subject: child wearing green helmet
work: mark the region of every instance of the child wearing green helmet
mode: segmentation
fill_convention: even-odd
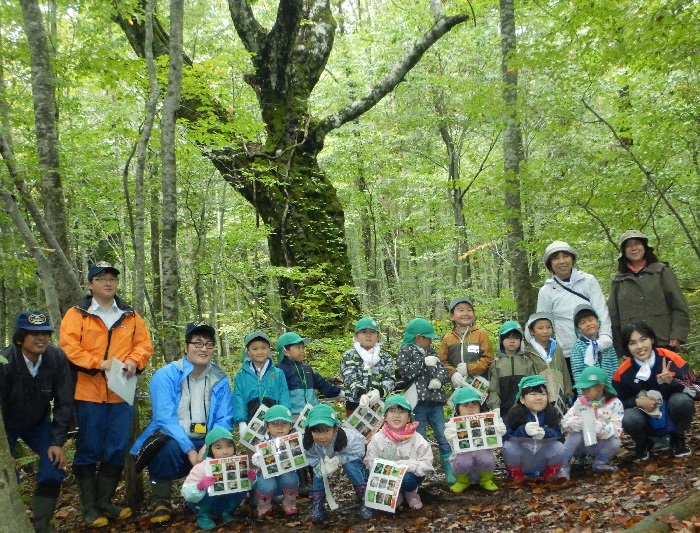
[[[498,333],[499,346],[498,355],[489,368],[488,378],[489,382],[489,395],[486,400],[486,405],[489,410],[500,408],[501,413],[507,413],[514,404],[520,380],[526,376],[537,374],[536,364],[533,359],[534,355],[524,351],[523,341],[524,337],[523,331],[517,321],[509,320],[502,325]]]
[[[277,476],[266,479],[256,472],[255,495],[257,502],[257,512],[259,518],[272,517],[272,506],[273,498],[279,491],[283,495],[282,504],[285,515],[289,516],[297,514],[296,500],[299,489],[299,477],[296,471],[288,471]],[[264,418],[266,433],[264,441],[268,441],[288,435],[293,431],[293,420],[291,412],[286,406],[276,405],[266,410]],[[251,461],[258,469],[262,468],[264,459],[260,452],[256,452],[251,456]]]
[[[467,452],[455,453],[449,458],[456,481],[449,489],[453,492],[460,493],[469,487],[472,482],[478,481],[480,486],[486,490],[493,491],[499,489],[493,480],[496,463],[494,449],[479,449]],[[464,416],[478,414],[482,412],[481,396],[473,387],[467,386],[458,389],[453,396],[452,400],[454,404],[454,416]],[[446,425],[445,436],[451,440],[457,437],[458,432],[455,421],[451,419]],[[503,436],[506,432],[506,427],[500,416],[494,416],[494,428],[496,435]]]
[[[392,392],[395,386],[395,368],[392,356],[381,349],[381,335],[378,323],[374,318],[366,317],[360,319],[356,324],[354,330],[353,347],[344,353],[341,360],[340,368],[345,387],[346,399],[346,409],[348,417],[359,405],[372,405]]]
[[[503,452],[506,469],[512,480],[518,483],[525,481],[525,475],[539,476],[541,474],[545,482],[551,482],[557,478],[565,459],[564,445],[560,441],[563,435],[560,423],[561,416],[555,407],[548,402],[547,380],[539,374],[522,378],[519,384],[515,405],[510,409],[505,418],[507,430],[503,438],[504,443]]]
[[[395,395],[388,398],[385,402],[384,423],[380,431],[374,434],[367,447],[364,463],[367,468],[372,468],[375,459],[380,458],[395,461],[406,466],[407,472],[403,478],[396,507],[398,508],[404,496],[411,509],[420,509],[423,505],[417,490],[427,475],[433,472],[433,454],[430,444],[417,432],[418,422],[411,421],[413,409],[404,396]]]
[[[243,492],[210,496],[206,490],[215,483],[215,477],[206,475],[207,458],[217,459],[231,457],[236,454],[234,439],[231,432],[218,426],[206,433],[205,442],[205,459],[192,467],[181,489],[181,493],[188,505],[196,514],[197,527],[203,530],[210,530],[233,520],[233,514],[248,494]],[[217,524],[213,517],[221,515],[221,521]]]

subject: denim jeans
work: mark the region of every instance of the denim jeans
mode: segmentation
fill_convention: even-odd
[[[125,402],[113,403],[101,403],[85,401],[76,401],[75,406],[79,429],[76,440],[76,450],[73,465],[79,466],[96,464],[102,462],[118,466],[124,466],[131,433],[131,426],[134,414],[134,408]]]
[[[439,446],[440,456],[444,458],[452,453],[451,447],[444,435],[445,423],[443,404],[438,402],[424,401],[418,401],[413,411],[415,420],[419,422],[417,432],[426,439],[427,424],[430,424]]]
[[[367,482],[367,472],[365,467],[361,460],[357,459],[343,464],[342,467],[346,475],[355,489],[366,486]],[[309,494],[325,494],[325,491],[322,477],[314,475],[312,487]]]
[[[281,490],[293,490],[298,488],[299,484],[299,478],[296,471],[291,471],[271,478],[265,479],[260,475],[255,483],[255,491],[262,496],[266,497],[270,497]]]
[[[192,466],[187,455],[183,453],[175,439],[169,438],[148,465],[149,475],[152,480],[175,480],[186,476],[192,468]],[[194,449],[198,451],[205,443],[203,438],[191,439],[191,441]]]
[[[666,411],[669,418],[666,429],[655,430],[651,428],[649,421],[649,416],[637,408],[626,408],[624,414],[622,424],[623,429],[634,441],[639,446],[643,446],[651,435],[662,435],[668,433],[669,431],[682,434],[689,428],[693,418],[695,407],[692,399],[684,393],[673,393],[666,402]]]
[[[402,482],[400,490],[404,492],[413,492],[417,490],[420,485],[421,485],[425,478],[424,476],[417,476],[413,473],[407,472],[404,476]]]
[[[37,476],[37,485],[46,484],[60,485],[67,474],[55,466],[48,458],[48,449],[50,446],[52,426],[51,420],[48,418],[30,430],[22,431],[17,431],[10,427],[6,427],[6,431],[10,452],[14,458],[17,439],[20,438],[39,456],[39,470]]]

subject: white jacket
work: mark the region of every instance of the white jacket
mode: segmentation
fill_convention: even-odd
[[[574,322],[574,310],[579,304],[588,303],[584,299],[564,289],[554,279],[550,277],[539,290],[537,306],[537,311],[552,314],[554,335],[566,358],[570,357],[571,351],[577,339],[577,334]],[[598,282],[594,276],[580,271],[574,268],[569,282],[559,282],[567,287],[589,298],[590,304],[598,315],[600,327],[599,335],[605,334],[612,338],[612,330],[610,317],[605,299]]]
[[[433,454],[430,444],[416,431],[411,438],[398,443],[393,442],[384,432],[380,430],[374,434],[367,447],[367,451],[364,460],[365,465],[371,470],[374,460],[379,457],[380,458],[395,461],[406,461],[415,462],[415,468],[410,468],[407,470],[415,475],[423,477],[433,472]]]

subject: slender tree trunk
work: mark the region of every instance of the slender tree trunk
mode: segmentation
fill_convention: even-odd
[[[522,323],[536,306],[534,291],[530,281],[522,220],[520,185],[520,166],[523,160],[523,148],[518,109],[518,95],[517,91],[518,75],[517,69],[509,65],[510,56],[516,51],[515,13],[514,0],[500,0],[501,39],[502,55],[502,80],[504,84],[504,100],[506,128],[503,139],[504,158],[506,223],[508,228],[508,240],[518,318]]]
[[[0,533],[33,533],[34,530],[26,513],[17,482],[14,465],[14,461],[10,453],[4,421],[0,415],[0,505],[3,511],[3,518],[0,522]]]
[[[183,57],[183,30],[184,0],[170,0],[170,43],[168,88],[163,104],[161,130],[162,160],[162,214],[163,222],[161,252],[162,256],[163,296],[163,319],[164,347],[168,358],[178,353],[181,336],[178,332],[179,316],[179,289],[180,281],[177,248],[177,197],[176,138],[176,125],[181,93]]]

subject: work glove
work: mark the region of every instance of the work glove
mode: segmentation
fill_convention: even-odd
[[[336,400],[339,401],[344,401],[346,397],[344,390],[341,389],[340,393],[337,395]]]
[[[399,466],[402,467],[406,467],[406,471],[408,472],[415,473],[418,469],[419,466],[418,461],[411,459],[406,459],[402,460],[396,461]]]
[[[539,440],[543,439],[545,434],[545,430],[536,422],[529,422],[525,424],[525,429],[526,433],[534,439]]]
[[[248,426],[246,422],[239,422],[239,438],[242,438],[245,433],[246,433]]]
[[[368,405],[373,405],[380,401],[381,400],[381,396],[379,390],[375,389],[371,389],[368,394],[367,392]]]
[[[452,385],[456,388],[464,387],[466,384],[466,382],[464,378],[461,373],[457,372],[456,372],[452,374],[451,379]]]
[[[428,356],[424,358],[425,365],[429,367],[435,367],[440,361],[439,357],[435,356]]]
[[[252,464],[256,466],[257,467],[262,468],[264,461],[262,455],[258,452],[257,452],[252,455],[251,460]]]
[[[456,424],[453,420],[449,420],[445,425],[444,434],[445,437],[449,442],[457,437],[457,431]]]
[[[494,422],[494,428],[496,435],[501,436],[505,435],[507,431],[507,427],[503,421],[500,417],[495,417]]]
[[[466,363],[459,363],[456,368],[457,371],[463,376],[467,376],[468,374],[468,368]]]
[[[600,351],[603,351],[613,346],[613,342],[612,337],[606,334],[601,334],[598,339],[598,347]]]
[[[432,390],[436,390],[441,388],[442,387],[442,383],[439,379],[435,378],[434,378],[432,379],[431,379],[428,385],[428,389]]]
[[[216,479],[212,476],[205,476],[198,482],[196,486],[198,490],[203,491],[214,484]]]
[[[340,467],[340,463],[338,457],[325,457],[321,463],[321,470],[325,473],[327,477],[331,477],[338,469]]]
[[[581,432],[582,430],[582,418],[578,416],[575,416],[570,418],[567,422],[567,426],[570,431],[575,432]]]

